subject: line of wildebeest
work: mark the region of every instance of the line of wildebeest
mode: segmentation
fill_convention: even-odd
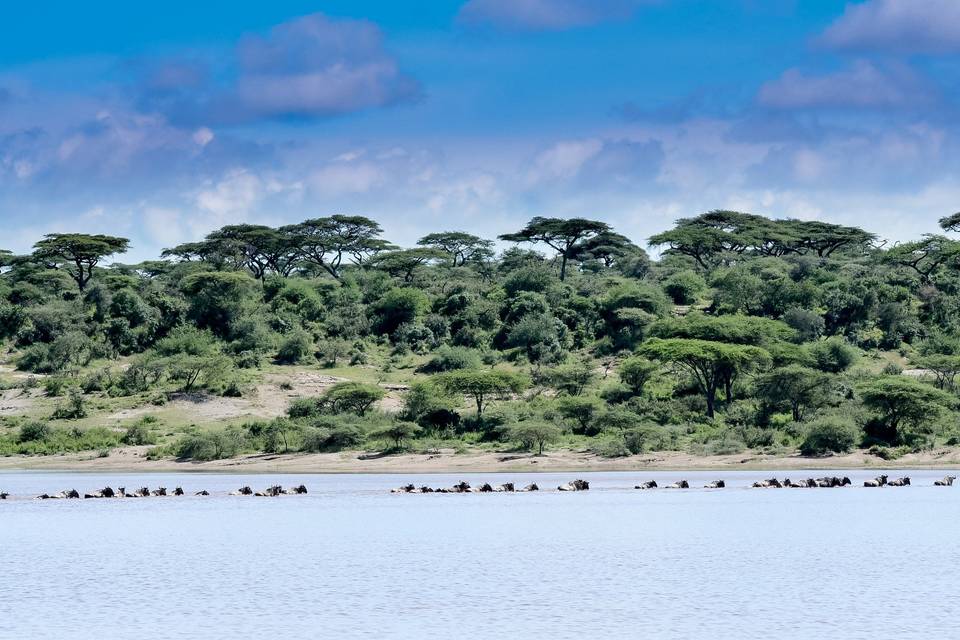
[[[147,487],[143,487],[133,491],[127,491],[125,487],[120,487],[116,490],[108,486],[102,489],[89,493],[81,494],[75,489],[66,490],[53,494],[45,493],[34,497],[42,500],[59,499],[70,499],[127,498],[138,498],[180,496],[186,495],[181,486],[169,491],[164,486],[152,490]],[[295,487],[284,488],[279,485],[271,486],[261,491],[255,491],[248,486],[244,486],[235,491],[230,492],[229,495],[236,496],[246,496],[275,497],[283,495],[302,495],[308,493],[307,488],[302,484]],[[209,496],[210,492],[206,490],[194,492],[194,496]],[[6,500],[10,495],[5,492],[0,492],[0,500]]]
[[[448,488],[432,488],[428,486],[417,486],[410,484],[390,490],[391,493],[484,493],[507,492],[528,492],[540,490],[537,484],[533,483],[517,489],[513,483],[506,483],[496,486],[486,483],[474,487],[464,481]],[[812,478],[796,481],[788,479],[781,480],[774,478],[754,482],[751,486],[755,488],[828,488],[850,486],[853,482],[847,477],[832,477]],[[882,475],[864,482],[863,487],[881,487],[886,486],[899,487],[912,485],[910,478],[906,477],[890,480],[887,475]],[[660,488],[667,489],[691,489],[688,480],[682,480],[661,486],[653,479],[634,486],[634,489],[647,490]],[[558,491],[564,492],[590,490],[589,481],[578,479],[556,487]],[[726,487],[725,480],[716,480],[703,485],[704,489],[721,489]],[[948,476],[934,482],[934,486],[952,486],[956,476]]]
[[[34,497],[39,500],[118,498],[143,498],[187,495],[180,486],[169,491],[164,486],[151,490],[147,486],[128,492],[124,486],[115,490],[109,486],[93,492],[81,494],[75,488],[52,494],[45,493]],[[535,482],[518,489],[513,483],[504,483],[496,486],[486,483],[476,486],[462,481],[448,488],[434,488],[410,484],[390,490],[391,493],[477,493],[532,492],[541,490]],[[831,476],[793,481],[789,479],[780,480],[776,478],[766,479],[752,483],[752,488],[824,488],[841,487],[853,485],[848,477]],[[309,493],[304,484],[293,487],[285,488],[279,485],[274,485],[260,491],[255,491],[248,486],[244,486],[228,494],[232,496],[248,496],[275,497],[285,495],[303,495]],[[864,481],[863,487],[901,487],[912,485],[909,476],[891,480],[886,475],[881,475],[873,479]],[[662,489],[691,489],[687,479],[660,486],[655,480],[649,480],[633,487],[640,490]],[[561,492],[589,491],[589,481],[577,479],[556,487]],[[716,480],[702,486],[706,489],[721,489],[726,487],[725,480]],[[947,476],[934,482],[935,486],[952,486],[956,476]],[[210,496],[210,492],[203,490],[194,492],[194,496]],[[0,491],[0,500],[8,499],[9,493]]]

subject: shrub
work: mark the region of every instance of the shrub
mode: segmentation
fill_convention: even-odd
[[[420,373],[436,373],[464,369],[475,369],[480,367],[481,361],[479,353],[475,350],[466,347],[452,346],[441,346],[427,362],[416,369]]]
[[[43,441],[50,437],[52,433],[52,428],[46,423],[38,421],[33,421],[21,426],[18,435],[18,442],[22,443],[38,441]]]
[[[803,455],[810,456],[824,455],[830,453],[846,453],[854,447],[857,437],[856,427],[851,423],[838,417],[829,417],[816,420],[811,424],[803,441],[800,446],[800,450]]]
[[[232,457],[238,453],[243,442],[237,433],[227,430],[220,430],[199,434],[190,435],[181,439],[175,448],[177,457],[184,459],[191,459],[201,461],[217,460]]]
[[[350,424],[336,424],[329,426],[308,428],[304,434],[301,450],[308,452],[319,452],[338,451],[358,448],[364,440],[364,432],[358,425]]]
[[[813,344],[808,348],[817,369],[831,373],[839,373],[850,367],[856,359],[856,351],[841,338],[834,337]]]
[[[157,436],[151,432],[145,421],[142,421],[127,428],[126,432],[122,438],[122,442],[128,445],[135,446],[152,445],[157,443]]]
[[[656,425],[643,425],[627,429],[623,436],[625,446],[631,453],[638,454],[653,451],[669,450],[676,447],[676,432]]]
[[[691,270],[684,270],[676,273],[669,277],[663,284],[664,291],[670,296],[674,303],[683,305],[695,303],[698,295],[708,287],[705,281],[699,274]]]
[[[285,364],[294,364],[302,362],[313,357],[314,346],[311,336],[302,330],[295,330],[285,337],[278,351],[276,359],[278,363]]]
[[[71,387],[69,391],[67,402],[56,407],[52,415],[52,419],[72,420],[86,417],[87,413],[83,393],[79,388]]]
[[[632,453],[627,447],[623,439],[619,437],[606,437],[595,440],[589,448],[592,453],[601,457],[609,458],[624,457],[628,456]]]

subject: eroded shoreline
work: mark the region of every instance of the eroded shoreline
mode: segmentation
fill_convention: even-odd
[[[408,454],[377,456],[358,451],[320,454],[258,454],[207,462],[179,461],[171,459],[150,460],[145,457],[145,448],[128,447],[115,450],[107,457],[98,457],[94,454],[72,454],[45,456],[13,456],[0,458],[0,471],[141,472],[302,473],[330,474],[347,473],[401,473],[424,474],[524,472],[592,472],[660,470],[664,471],[846,469],[960,469],[960,450],[952,448],[905,455],[894,460],[884,460],[864,452],[816,458],[745,453],[707,457],[678,452],[662,452],[612,459],[581,452],[555,451],[543,456],[509,453],[479,452],[457,453],[447,450],[426,454]]]

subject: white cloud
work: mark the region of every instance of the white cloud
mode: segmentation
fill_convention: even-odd
[[[843,15],[827,28],[818,41],[825,46],[842,49],[873,50],[909,53],[936,53],[960,51],[960,3],[955,0],[868,0],[864,3],[848,3]]]
[[[628,18],[639,5],[651,4],[651,0],[470,0],[462,6],[458,16],[458,22],[470,25],[489,25],[507,29],[524,30],[560,30],[589,25],[601,22]]]
[[[313,172],[308,179],[308,183],[313,190],[321,195],[365,194],[384,181],[384,176],[380,168],[376,164],[365,162],[359,163],[337,163],[328,165]]]
[[[901,65],[890,65],[883,70],[869,61],[859,60],[846,69],[822,75],[808,75],[796,68],[787,70],[776,80],[764,84],[759,91],[758,99],[762,105],[781,109],[830,108],[895,108],[927,104],[935,99],[935,92],[909,68]]]

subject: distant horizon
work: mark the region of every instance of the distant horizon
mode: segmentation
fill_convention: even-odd
[[[916,238],[960,207],[958,103],[953,71],[960,59],[960,4],[947,1],[868,0],[846,3],[802,3],[796,0],[439,0],[413,10],[381,0],[293,0],[281,4],[172,1],[158,8],[109,0],[91,7],[59,0],[44,5],[8,7],[0,31],[0,219],[5,227],[2,247],[23,254],[45,233],[78,231],[129,236],[134,257],[146,258],[236,221],[275,226],[340,212],[376,218],[394,242],[407,247],[432,229],[460,229],[492,239],[537,216],[590,218],[604,221],[638,242],[684,218],[717,208],[863,227],[893,242]]]

